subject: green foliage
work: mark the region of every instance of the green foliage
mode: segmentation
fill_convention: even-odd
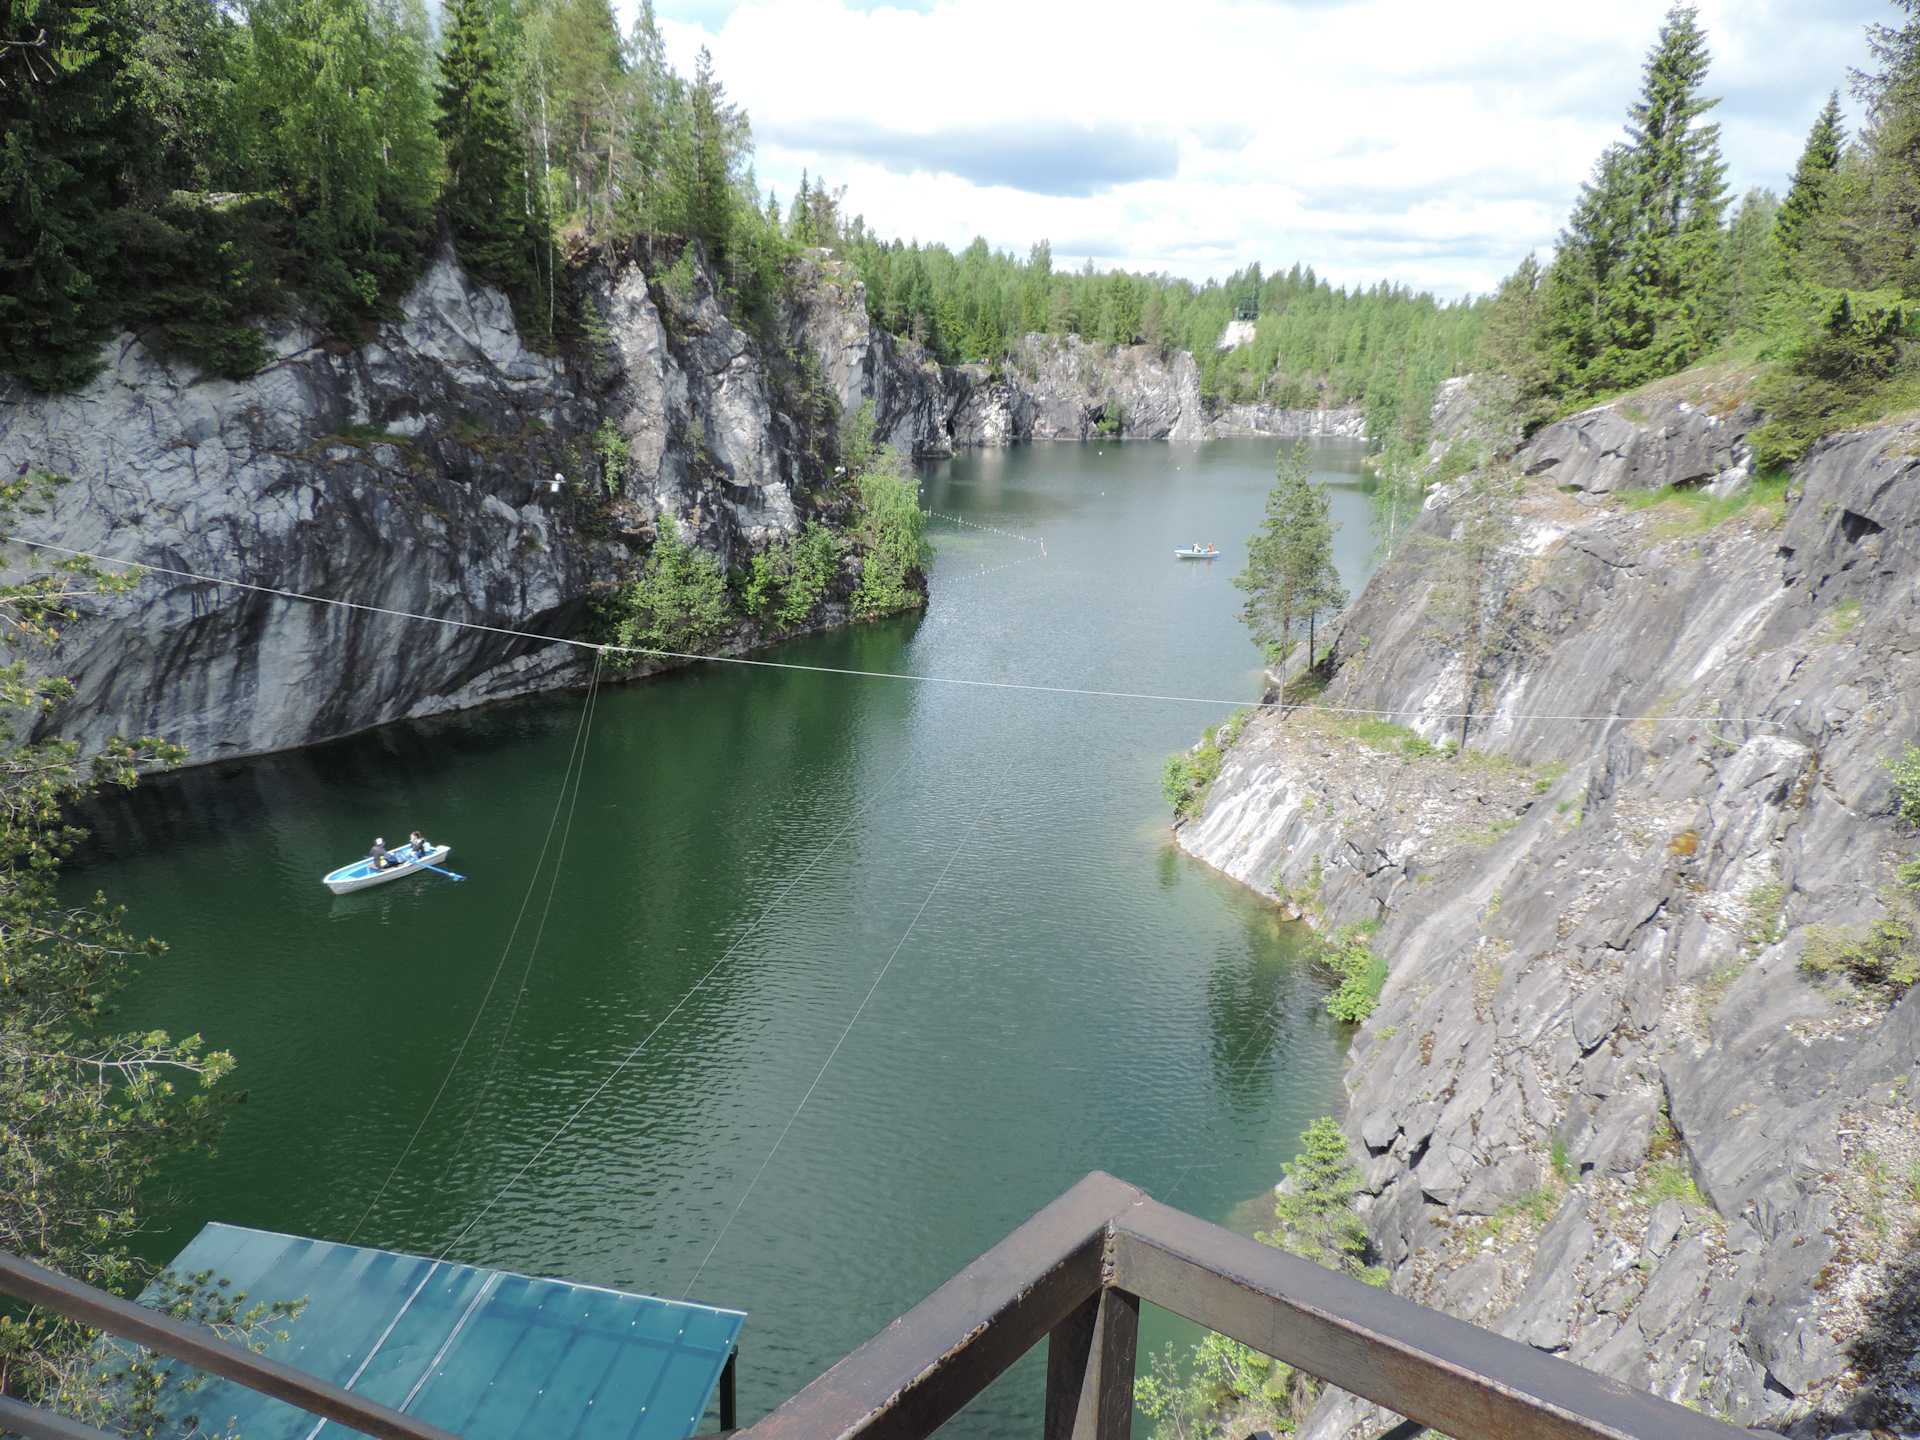
[[[1710,59],[1693,7],[1674,5],[1643,68],[1641,95],[1629,109],[1626,141],[1609,146],[1598,159],[1544,272],[1533,260],[1504,285],[1489,324],[1490,359],[1504,367],[1514,385],[1518,410],[1526,428],[1602,394],[1629,388],[1692,364],[1714,344],[1724,320],[1726,260],[1721,220],[1727,202],[1717,126],[1702,121],[1715,102],[1700,93]]]
[[[1898,867],[1895,884],[1881,891],[1886,911],[1862,930],[1828,926],[1809,926],[1800,965],[1803,972],[1816,977],[1844,979],[1856,987],[1896,1000],[1920,979],[1920,860]],[[1920,761],[1913,746],[1909,748],[1902,760]]]
[[[931,551],[925,536],[926,514],[919,509],[917,484],[905,454],[895,447],[887,446],[852,478],[859,504],[854,532],[862,557],[861,579],[848,603],[855,619],[876,618],[920,603],[925,563]]]
[[[1710,529],[1749,511],[1774,506],[1783,508],[1791,476],[1783,469],[1760,475],[1730,494],[1715,497],[1699,486],[1674,487],[1626,492],[1619,500],[1629,510],[1659,510],[1667,534]]]
[[[751,568],[742,596],[742,608],[749,616],[786,630],[807,621],[825,595],[839,567],[839,548],[834,535],[816,522],[809,521],[800,534],[753,557]]]
[[[1218,1434],[1289,1433],[1293,1430],[1297,1396],[1310,1392],[1310,1382],[1301,1372],[1224,1336],[1210,1332],[1194,1345],[1183,1361],[1170,1341],[1162,1352],[1150,1358],[1148,1372],[1135,1380],[1135,1406],[1154,1423],[1154,1440],[1197,1440]]]
[[[1896,996],[1905,992],[1920,976],[1920,948],[1913,909],[1910,903],[1872,923],[1863,935],[1840,927],[1808,926],[1806,948],[1800,961],[1802,969],[1813,976],[1843,976],[1863,988],[1884,989]]]
[[[1786,199],[1781,203],[1776,224],[1779,241],[1789,250],[1799,250],[1803,233],[1826,208],[1834,175],[1838,171],[1846,139],[1836,89],[1815,121],[1793,173]]]
[[[849,225],[830,207],[833,238],[812,243],[840,243],[866,287],[869,314],[884,328],[928,345],[944,362],[983,361],[1018,353],[1025,335],[1078,335],[1091,342],[1188,349],[1201,365],[1203,392],[1211,404],[1255,401],[1291,407],[1365,403],[1376,440],[1399,434],[1423,444],[1435,384],[1470,367],[1487,307],[1483,300],[1442,305],[1431,296],[1384,284],[1365,291],[1336,288],[1303,266],[1268,278],[1258,265],[1200,285],[1170,276],[1055,269],[1048,242],[1036,243],[1025,258],[992,250],[979,238],[957,255],[942,245],[882,241],[856,216]],[[1253,340],[1230,351],[1217,349],[1224,329],[1240,308],[1258,312]]]
[[[173,1440],[186,1430],[189,1440],[202,1434],[203,1417],[194,1413],[192,1397],[206,1381],[206,1373],[115,1338],[101,1346],[61,1354],[55,1382],[42,1389],[42,1400],[68,1417],[139,1440]],[[209,1270],[184,1276],[168,1269],[155,1278],[158,1296],[144,1302],[172,1317],[257,1352],[292,1338],[290,1326],[306,1307],[306,1299],[251,1302],[247,1293],[232,1291],[230,1282]]]
[[[1792,298],[1795,327],[1775,348],[1780,362],[1755,388],[1754,399],[1768,419],[1751,437],[1757,462],[1767,466],[1782,466],[1799,458],[1816,438],[1852,423],[1873,417],[1916,388],[1908,344],[1920,330],[1920,309],[1892,290],[1862,291],[1802,285]]]
[[[259,124],[260,177],[288,209],[294,258],[287,279],[332,325],[347,331],[410,281],[431,232],[431,209],[439,160],[426,81],[429,40],[424,16],[358,0],[257,0],[248,12],[253,66],[248,82]]]
[[[603,629],[612,644],[642,653],[708,654],[738,620],[733,598],[718,563],[682,539],[672,516],[663,514],[654,547],[640,575],[627,583],[598,611]]]
[[[444,14],[435,128],[444,149],[445,171],[440,200],[463,263],[476,276],[500,286],[512,301],[520,331],[537,344],[551,340],[553,260],[545,190],[531,164],[526,135],[513,109],[513,59],[518,37],[514,14],[499,0],[450,0]]]
[[[1352,1206],[1361,1184],[1359,1168],[1351,1159],[1346,1136],[1335,1119],[1323,1117],[1314,1121],[1302,1135],[1303,1150],[1282,1167],[1286,1180],[1276,1193],[1276,1230],[1258,1235],[1261,1241],[1378,1285],[1386,1283],[1384,1271],[1364,1263],[1368,1245],[1365,1225]]]
[[[1549,1160],[1551,1168],[1560,1179],[1570,1184],[1577,1182],[1579,1175],[1578,1166],[1572,1161],[1566,1141],[1557,1134],[1551,1138],[1549,1148]]]
[[[1909,743],[1898,756],[1885,759],[1881,762],[1891,772],[1896,818],[1903,824],[1911,827],[1920,826],[1920,746]]]
[[[608,417],[594,433],[591,446],[600,460],[600,477],[607,491],[615,495],[619,495],[630,461],[630,453],[626,437],[612,418]]]
[[[1388,963],[1373,952],[1367,938],[1371,927],[1352,925],[1336,931],[1322,942],[1320,961],[1331,968],[1340,981],[1336,989],[1326,1002],[1326,1008],[1335,1019],[1347,1024],[1357,1024],[1366,1019],[1376,1007],[1388,975]]]
[[[97,7],[60,0],[21,0],[9,7],[8,48],[0,53],[0,249],[0,364],[39,390],[64,388],[84,382],[100,367],[93,350],[108,331],[111,310],[98,252],[110,243],[109,213],[121,197],[114,180],[121,149],[115,134],[122,101],[115,84],[112,23]],[[43,29],[48,39],[44,48],[21,43]]]
[[[222,1127],[228,1098],[214,1088],[232,1067],[231,1055],[206,1051],[198,1035],[177,1042],[163,1032],[114,1032],[107,1024],[111,996],[125,984],[133,959],[161,954],[159,941],[133,939],[103,895],[75,908],[62,904],[55,890],[60,866],[83,834],[67,822],[67,807],[100,785],[133,785],[140,765],[173,763],[182,752],[157,740],[112,740],[98,755],[86,756],[69,740],[21,741],[23,725],[73,694],[65,681],[28,679],[23,659],[0,668],[0,996],[0,1246],[89,1282],[125,1290],[141,1277],[126,1240],[139,1228],[138,1192],[170,1156],[209,1145]],[[0,587],[0,633],[12,647],[53,641],[88,597],[124,591],[141,579],[137,570],[108,576],[82,560],[41,568]],[[92,1333],[39,1310],[0,1306],[0,1368],[9,1394],[52,1399],[77,1375]],[[0,524],[51,493],[59,478],[34,472],[0,484]]]
[[[1678,1161],[1666,1160],[1649,1165],[1635,1191],[1635,1197],[1648,1207],[1667,1199],[1675,1199],[1690,1205],[1704,1206],[1705,1202],[1689,1170]]]
[[[1742,930],[1742,940],[1749,949],[1755,950],[1774,943],[1781,938],[1781,921],[1788,893],[1786,886],[1775,879],[1758,886],[1747,899],[1747,920]]]
[[[1276,466],[1277,480],[1267,499],[1263,525],[1248,541],[1248,565],[1233,581],[1247,595],[1241,617],[1271,661],[1283,663],[1289,654],[1294,627],[1305,627],[1346,605],[1347,596],[1333,562],[1329,492],[1310,480],[1311,463],[1306,445],[1283,447]]]
[[[1218,1334],[1209,1334],[1195,1345],[1183,1365],[1171,1346],[1151,1363],[1148,1374],[1136,1381],[1135,1402],[1155,1423],[1154,1440],[1197,1440],[1216,1435],[1240,1435],[1263,1429],[1278,1434],[1290,1433],[1318,1395],[1320,1384],[1310,1376]],[[1337,1120],[1327,1117],[1315,1120],[1301,1136],[1303,1149],[1282,1168],[1286,1179],[1276,1192],[1276,1230],[1259,1234],[1258,1240],[1381,1287],[1388,1281],[1385,1269],[1365,1263],[1368,1244],[1365,1227],[1352,1206],[1362,1181]]]
[[[1162,794],[1173,807],[1178,818],[1193,818],[1201,812],[1207,791],[1218,775],[1225,751],[1235,742],[1249,713],[1239,709],[1224,724],[1207,728],[1201,742],[1191,750],[1170,755],[1162,768]]]
[[[1671,10],[1649,63],[1626,141],[1603,153],[1548,268],[1531,257],[1503,284],[1487,321],[1483,364],[1507,375],[1517,420],[1527,431],[1571,409],[1673,372],[1713,351],[1757,375],[1748,396],[1766,421],[1749,437],[1762,468],[1790,465],[1820,436],[1920,406],[1920,249],[1912,241],[1920,211],[1920,22],[1903,2],[1904,23],[1868,27],[1875,68],[1853,79],[1867,110],[1866,125],[1850,145],[1835,92],[1815,119],[1781,202],[1754,190],[1722,227],[1725,200],[1714,126],[1704,123],[1705,41],[1690,7]]]
[[[1177,818],[1194,818],[1202,811],[1207,791],[1218,776],[1223,751],[1215,744],[1210,731],[1208,738],[1192,751],[1180,752],[1168,757],[1163,768],[1161,787],[1163,795],[1173,807]]]
[[[1446,515],[1451,523],[1438,582],[1431,593],[1429,612],[1459,626],[1458,643],[1465,660],[1458,749],[1464,750],[1479,691],[1482,664],[1499,628],[1508,581],[1521,562],[1517,505],[1523,493],[1523,481],[1504,469],[1491,467],[1475,472],[1446,503]]]

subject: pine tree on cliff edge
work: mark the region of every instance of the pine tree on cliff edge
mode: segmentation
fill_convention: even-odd
[[[549,228],[541,186],[533,179],[526,145],[514,117],[506,86],[506,36],[492,0],[450,0],[437,96],[439,112],[435,127],[445,147],[446,179],[441,198],[461,259],[472,273],[507,290],[521,328],[535,342],[550,342],[548,292]]]

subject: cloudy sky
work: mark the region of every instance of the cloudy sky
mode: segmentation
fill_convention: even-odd
[[[1590,0],[1561,7],[1532,0],[1296,0],[1292,3],[1104,0],[655,0],[673,62],[686,74],[705,43],[730,94],[750,111],[760,180],[788,198],[804,169],[847,187],[847,205],[882,234],[965,245],[975,234],[1017,252],[1046,237],[1057,261],[1218,276],[1256,259],[1271,267],[1305,261],[1341,283],[1391,279],[1448,295],[1489,290],[1529,248],[1549,246],[1598,151],[1618,133],[1667,0]],[[1896,14],[1886,0],[1701,0],[1715,64],[1709,78],[1733,185],[1781,188],[1824,96],[1867,60],[1863,27]],[[639,0],[616,0],[630,21]]]

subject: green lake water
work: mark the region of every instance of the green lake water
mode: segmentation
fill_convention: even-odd
[[[933,600],[926,614],[794,641],[758,657],[806,665],[1217,699],[1216,705],[1116,699],[720,665],[600,691],[577,800],[561,808],[565,863],[535,869],[584,711],[577,693],[390,727],[319,748],[164,776],[91,809],[95,837],[67,877],[73,894],[102,889],[171,947],[121,999],[124,1024],[195,1033],[236,1055],[247,1096],[215,1156],[176,1164],[145,1251],[166,1260],[209,1219],[413,1251],[746,1309],[739,1401],[748,1424],[919,1299],[1090,1169],[1100,1167],[1212,1220],[1274,1183],[1308,1121],[1337,1109],[1345,1032],[1319,1008],[1327,987],[1273,907],[1174,849],[1158,784],[1163,757],[1259,694],[1262,674],[1231,584],[1273,478],[1272,444],[1220,441],[1198,452],[1161,445],[1033,445],[926,466],[923,503],[988,530],[934,520]],[[416,827],[449,844],[464,885],[426,876],[335,899],[320,874]],[[1345,574],[1357,594],[1370,550],[1357,446],[1321,445]],[[1044,1368],[1033,1355],[954,1423],[963,1434],[1037,1433]],[[1173,547],[1216,542],[1221,562],[1176,563]],[[1149,1316],[1142,1349],[1183,1333],[1167,1316]],[[427,1122],[420,1123],[471,1027],[472,1039]]]

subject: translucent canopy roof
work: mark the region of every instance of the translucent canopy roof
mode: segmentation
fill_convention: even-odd
[[[684,1440],[696,1431],[738,1337],[744,1313],[418,1257],[213,1223],[176,1257],[170,1269],[181,1280],[206,1272],[257,1302],[307,1299],[307,1306],[265,1354],[472,1440]],[[219,1435],[231,1424],[249,1440],[348,1440],[355,1432],[225,1380],[210,1377],[188,1397],[204,1431]]]

